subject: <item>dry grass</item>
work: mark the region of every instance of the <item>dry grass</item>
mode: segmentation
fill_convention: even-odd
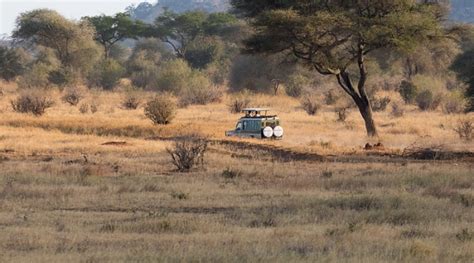
[[[194,106],[178,111],[174,124],[164,127],[154,125],[144,117],[143,109],[121,110],[122,94],[91,92],[83,100],[99,103],[99,111],[94,114],[81,114],[78,108],[59,102],[42,117],[17,114],[8,108],[9,99],[17,94],[14,86],[2,85],[5,94],[0,101],[0,261],[38,262],[197,261],[211,262],[248,261],[279,262],[351,261],[362,262],[472,262],[474,258],[473,221],[472,205],[474,201],[473,163],[425,162],[405,160],[372,161],[368,158],[338,162],[291,161],[287,162],[273,161],[262,153],[213,144],[209,148],[204,167],[185,174],[176,173],[166,150],[173,142],[148,137],[170,138],[196,130],[213,139],[224,139],[224,131],[233,127],[239,115],[228,113],[227,102],[205,106]],[[248,141],[255,144],[264,144],[329,155],[341,153],[360,152],[367,141],[358,115],[352,111],[346,123],[336,122],[333,107],[323,108],[317,116],[306,116],[296,99],[258,95],[254,106],[271,106],[283,119],[287,134],[283,141]],[[391,150],[398,151],[415,142],[422,146],[442,142],[453,149],[472,150],[474,144],[462,142],[452,130],[459,118],[451,115],[447,117],[440,112],[424,113],[410,107],[403,117],[394,119],[387,113],[376,113],[383,144]]]

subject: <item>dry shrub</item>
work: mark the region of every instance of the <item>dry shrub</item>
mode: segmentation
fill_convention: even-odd
[[[441,96],[439,94],[435,95],[432,91],[428,90],[424,90],[417,95],[415,99],[416,103],[420,110],[424,111],[431,110],[436,110],[439,106],[441,104],[442,100]]]
[[[62,100],[72,106],[74,106],[78,105],[80,101],[83,97],[82,93],[76,88],[68,88],[70,89],[66,89],[63,96],[62,95]]]
[[[170,123],[175,117],[176,105],[175,103],[170,97],[162,95],[163,96],[158,96],[151,100],[147,102],[144,110],[145,114],[149,119],[153,121],[154,124],[163,124],[165,125]]]
[[[201,137],[195,135],[191,135],[179,139],[175,142],[173,148],[169,149],[168,147],[167,152],[171,155],[173,165],[177,168],[179,172],[187,172],[191,170],[195,165],[201,163],[201,165],[204,165],[204,155],[207,150],[208,144],[207,140]]]
[[[462,95],[462,94],[457,93],[453,93],[447,96],[446,96],[442,105],[442,109],[445,114],[458,114],[464,112],[466,109],[467,104],[465,99]]]
[[[99,109],[99,104],[95,103],[92,103],[90,106],[90,110],[92,114],[93,112],[93,114],[97,112]]]
[[[454,131],[458,134],[461,139],[467,141],[471,141],[473,137],[474,129],[474,123],[470,120],[466,119],[464,120],[460,120],[454,129]]]
[[[54,102],[52,98],[47,94],[43,91],[39,90],[28,90],[19,95],[17,99],[11,101],[11,104],[14,111],[21,113],[31,113],[36,116],[40,116],[44,114],[45,110],[53,106]]]
[[[347,107],[338,107],[334,109],[337,116],[337,121],[341,122],[345,122],[347,118],[349,112],[349,108]]]
[[[80,113],[85,114],[89,112],[90,106],[88,103],[83,103],[79,108]]]
[[[123,98],[122,103],[123,108],[130,110],[134,110],[138,108],[141,103],[141,97],[138,91],[136,91],[136,89],[129,87],[131,88],[128,88]]]
[[[300,103],[301,103],[302,108],[304,109],[307,114],[312,116],[316,115],[316,114],[320,107],[320,104],[318,103],[318,99],[316,96],[312,95],[308,95],[303,98]]]
[[[398,103],[393,103],[391,106],[391,115],[394,117],[398,118],[403,117],[405,113],[405,109],[404,109],[403,105],[402,105]]]
[[[228,106],[231,113],[238,113],[242,112],[243,109],[248,107],[250,105],[251,101],[250,96],[248,92],[243,92],[233,96],[229,105]]]
[[[335,90],[330,89],[332,90],[330,90],[326,92],[324,97],[324,101],[326,105],[333,105],[339,100],[340,96],[337,95]]]
[[[375,97],[372,101],[372,108],[374,112],[382,112],[386,110],[388,105],[390,104],[391,100],[390,98],[386,96],[387,97],[379,98]]]
[[[182,91],[180,97],[179,102],[179,106],[184,107],[191,105],[205,105],[211,103],[220,102],[222,97],[223,91],[217,86],[208,83],[202,86],[192,86]]]

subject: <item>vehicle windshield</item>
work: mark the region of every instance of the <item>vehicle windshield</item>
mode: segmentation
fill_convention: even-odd
[[[236,130],[242,130],[242,123],[240,122],[238,122],[236,126]]]

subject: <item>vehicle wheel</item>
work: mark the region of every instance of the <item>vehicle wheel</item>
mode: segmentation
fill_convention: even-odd
[[[262,130],[262,134],[263,138],[271,138],[274,134],[274,132],[272,128],[268,126],[266,127]]]
[[[284,133],[284,131],[282,127],[280,126],[276,126],[273,130],[273,134],[276,138],[280,138],[283,137]]]

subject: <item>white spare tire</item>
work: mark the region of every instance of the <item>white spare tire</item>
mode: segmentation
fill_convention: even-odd
[[[282,127],[280,126],[276,126],[273,130],[273,134],[274,136],[279,138],[282,137],[283,137],[284,131]]]
[[[273,136],[274,132],[272,128],[267,126],[267,127],[264,128],[262,133],[265,138],[271,138]]]

